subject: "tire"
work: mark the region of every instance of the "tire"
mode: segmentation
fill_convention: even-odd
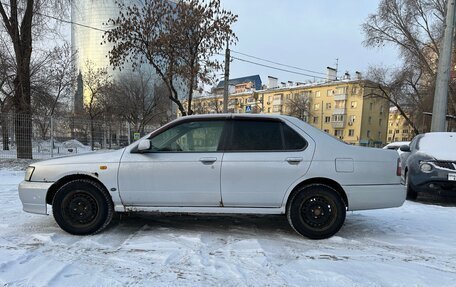
[[[56,193],[52,202],[53,215],[58,225],[65,231],[74,235],[81,235],[96,234],[105,228],[110,222],[114,213],[114,209],[112,201],[106,189],[97,182],[87,179],[77,179],[69,182],[62,186]]]
[[[407,192],[406,199],[409,200],[416,200],[418,195],[418,193],[414,190],[413,189],[410,184],[410,181],[408,176],[408,172],[406,172],[405,175],[405,180],[406,194]]]
[[[341,197],[336,190],[329,186],[321,184],[312,184],[302,188],[293,195],[287,207],[287,217],[290,225],[296,232],[310,239],[324,239],[332,236],[339,231],[345,221],[346,213],[346,207]]]

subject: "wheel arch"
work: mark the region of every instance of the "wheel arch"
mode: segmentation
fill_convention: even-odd
[[[53,199],[56,193],[62,186],[71,181],[79,179],[85,179],[90,180],[97,183],[98,184],[107,191],[106,187],[100,180],[93,176],[86,174],[71,174],[63,177],[58,180],[49,188],[47,193],[46,196],[46,203],[48,204],[52,204]],[[112,198],[108,191],[107,195],[108,193],[111,198],[112,202]]]
[[[288,194],[286,203],[285,208],[286,211],[287,209],[291,199],[302,187],[313,184],[321,184],[326,185],[332,188],[339,194],[343,201],[347,209],[348,209],[349,205],[348,198],[344,190],[341,185],[334,180],[332,179],[321,177],[316,177],[314,178],[306,179],[295,186],[289,194]]]

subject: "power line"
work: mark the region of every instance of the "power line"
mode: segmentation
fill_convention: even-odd
[[[53,19],[57,21],[63,22],[68,24],[72,24],[78,26],[103,32],[107,32],[107,30],[83,24],[60,18],[46,14],[38,12],[34,12],[34,14],[49,18]],[[6,6],[11,7],[11,5],[6,3],[0,2],[1,4]],[[24,10],[25,9],[19,8],[17,9],[22,10]]]
[[[231,58],[236,60],[252,64],[264,67],[281,71],[299,75],[316,78],[322,79],[326,79],[326,77],[317,76],[303,73],[298,72],[272,66],[259,63],[244,59],[239,58],[232,56],[231,57]]]
[[[323,75],[327,75],[324,73],[315,71],[301,68],[299,67],[289,65],[269,60],[251,55],[244,53],[231,50],[231,52],[242,55],[248,57],[263,61],[281,66],[282,66],[299,70],[312,73]]]
[[[293,71],[286,69],[271,66],[252,61],[231,56],[231,58],[240,61],[260,66],[281,71],[313,78],[326,79],[326,77],[324,77]],[[254,56],[244,53],[231,50],[231,52],[235,53],[259,60],[274,64],[281,66],[288,67],[294,69],[308,72],[322,75],[326,74],[319,72],[301,68],[277,62]],[[37,15],[53,19],[64,23],[71,24],[82,27],[103,32],[109,31],[99,28],[79,23],[69,20],[67,20],[46,14],[38,12],[33,12]],[[6,3],[0,2],[1,4],[6,6],[11,7],[10,5]],[[218,53],[215,54],[224,56],[225,55]]]

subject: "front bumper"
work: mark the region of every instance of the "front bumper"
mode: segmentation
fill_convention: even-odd
[[[411,187],[416,191],[438,191],[445,190],[452,191],[456,192],[456,181],[448,179],[450,178],[449,174],[453,174],[452,178],[456,174],[456,170],[449,170],[437,168],[434,168],[430,173],[426,173],[418,171],[410,174],[410,179]]]
[[[23,210],[30,213],[47,214],[46,194],[48,190],[53,183],[54,182],[36,182],[24,181],[19,184],[19,197],[23,205]]]

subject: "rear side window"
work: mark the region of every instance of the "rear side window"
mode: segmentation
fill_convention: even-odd
[[[232,123],[232,128],[231,139],[225,148],[226,150],[237,151],[271,151],[294,150],[301,150],[306,146],[306,142],[302,137],[289,127],[280,121],[254,120],[234,120]]]
[[[306,142],[302,137],[291,128],[287,125],[282,123],[283,134],[284,140],[284,146],[285,150],[299,150],[304,149],[307,143]]]

